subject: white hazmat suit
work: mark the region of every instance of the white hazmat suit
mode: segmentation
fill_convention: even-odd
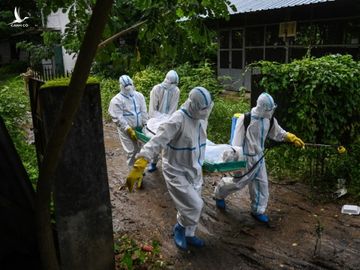
[[[142,128],[148,119],[145,100],[144,96],[140,93],[136,91],[132,79],[127,75],[122,75],[119,79],[120,89],[120,93],[113,97],[110,103],[108,111],[113,121],[116,125],[121,143],[124,150],[127,154],[127,165],[132,166],[135,159],[135,155],[139,152],[140,148],[137,141],[131,139],[127,131],[130,128],[134,129],[137,128]]]
[[[247,172],[255,165],[256,167],[247,175],[241,178],[231,178],[227,177],[223,178],[215,189],[215,199],[224,199],[230,194],[243,188],[248,184],[251,201],[251,212],[256,215],[260,215],[264,213],[267,207],[269,195],[268,186],[268,180],[264,157],[257,165],[256,163],[263,157],[265,140],[267,137],[276,141],[284,141],[286,134],[286,130],[282,129],[275,118],[271,130],[269,130],[270,126],[270,120],[276,107],[272,97],[266,93],[262,93],[258,98],[256,107],[252,108],[251,113],[251,119],[245,135],[244,120],[244,115],[240,116],[235,127],[234,137],[231,144],[235,146],[242,146],[247,162]]]
[[[173,70],[171,70],[167,73],[163,82],[153,87],[150,93],[149,114],[150,118],[155,117],[155,112],[159,112],[163,114],[172,114],[177,110],[180,92],[179,88],[177,86],[179,82],[179,78],[177,73]]]
[[[149,112],[149,117],[151,118],[155,117],[157,113],[165,114],[170,115],[176,111],[178,106],[180,91],[178,87],[179,79],[178,75],[175,70],[170,70],[166,75],[164,81],[158,85],[154,86],[150,93]],[[158,156],[155,156],[151,162],[148,172],[152,172],[156,170],[156,164],[158,161]]]
[[[204,87],[197,87],[191,90],[188,100],[182,105],[181,109],[172,114],[168,121],[160,125],[156,134],[149,142],[144,145],[137,158],[142,157],[149,161],[155,157],[163,148],[163,173],[168,190],[176,206],[178,212],[177,217],[178,223],[185,228],[185,235],[190,237],[194,235],[201,213],[203,206],[203,201],[201,197],[201,192],[203,181],[202,170],[202,166],[204,158],[207,134],[206,135],[207,120],[213,105],[210,94]]]

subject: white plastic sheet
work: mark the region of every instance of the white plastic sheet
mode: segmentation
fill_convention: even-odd
[[[156,134],[157,130],[161,123],[162,123],[169,119],[170,115],[166,114],[162,114],[158,112],[155,112],[155,116],[154,117],[149,119],[143,129],[143,132],[146,136],[151,138],[152,137]]]
[[[240,161],[244,160],[243,152],[242,147],[233,146],[226,144],[213,144],[210,140],[208,144],[208,141],[207,144],[205,152],[205,161],[209,163],[223,163],[227,162]]]
[[[244,160],[243,152],[242,147],[232,146],[228,144],[216,144],[207,139],[206,144],[205,157],[205,161],[209,163],[223,163],[227,162],[240,161]],[[157,133],[158,128],[161,124],[169,119],[170,115],[160,113],[156,112],[154,117],[148,120],[146,125],[143,129],[143,133],[148,137],[152,137]]]

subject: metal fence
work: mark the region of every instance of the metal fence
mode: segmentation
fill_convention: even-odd
[[[38,79],[45,81],[56,79],[58,78],[69,77],[71,74],[71,72],[67,71],[65,73],[62,71],[58,71],[51,66],[43,66],[43,69],[41,73],[37,72],[38,74],[37,80]]]

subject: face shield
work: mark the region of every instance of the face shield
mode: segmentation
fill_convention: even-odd
[[[257,102],[257,104],[255,108],[256,114],[260,117],[266,118],[270,119],[272,116],[277,106],[272,97],[272,96],[267,93],[263,93],[258,97]]]
[[[132,79],[127,75],[122,75],[121,77],[120,75],[119,81],[120,87],[120,91],[124,94],[130,94],[135,90],[134,87]]]

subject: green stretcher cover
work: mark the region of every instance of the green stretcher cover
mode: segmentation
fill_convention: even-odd
[[[211,172],[224,172],[237,171],[246,168],[246,161],[235,161],[223,163],[210,163],[205,161],[203,165],[203,167],[204,171]],[[141,130],[135,130],[138,139],[144,143],[148,142],[151,139],[144,134],[143,134]]]

